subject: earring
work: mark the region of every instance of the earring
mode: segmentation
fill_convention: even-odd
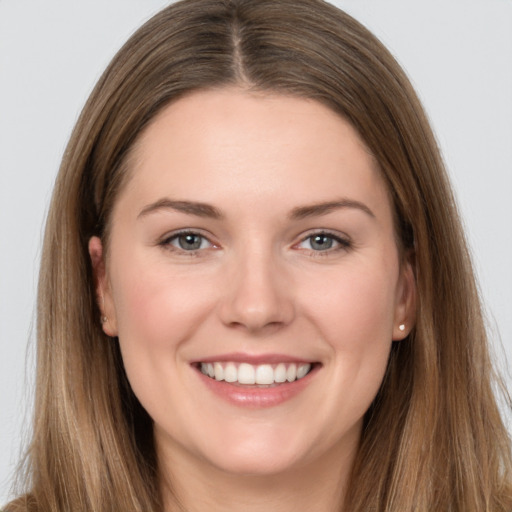
[[[102,316],[101,318],[101,322],[104,323],[108,322],[108,317],[106,316]]]
[[[402,332],[405,331],[405,324],[400,324],[399,326],[399,330]]]

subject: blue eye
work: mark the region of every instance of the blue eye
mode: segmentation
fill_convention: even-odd
[[[321,251],[331,249],[335,242],[333,238],[324,234],[320,234],[309,237],[310,245],[312,249]]]
[[[311,250],[317,252],[323,252],[331,250],[345,249],[350,247],[350,242],[340,237],[327,233],[315,233],[302,240],[298,246],[299,248]]]
[[[190,252],[208,248],[212,246],[211,242],[203,236],[194,232],[183,232],[174,235],[162,241],[161,245],[180,250]]]

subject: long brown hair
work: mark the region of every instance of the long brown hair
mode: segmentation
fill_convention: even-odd
[[[106,337],[101,328],[87,244],[92,234],[107,238],[112,207],[128,175],[130,150],[142,131],[161,109],[177,98],[194,90],[231,85],[314,99],[328,106],[353,124],[377,160],[392,197],[399,245],[414,259],[418,295],[415,327],[407,339],[393,345],[385,380],[365,419],[361,442],[346,499],[346,511],[402,512],[407,511],[512,511],[512,462],[510,440],[500,416],[493,390],[494,381],[479,298],[456,207],[435,140],[421,106],[405,74],[382,44],[350,16],[320,0],[185,0],[167,7],[137,31],[119,52],[98,83],[85,106],[66,149],[56,184],[47,222],[39,284],[37,332],[37,383],[33,440],[27,454],[27,494],[9,506],[8,511],[72,512],[162,511],[151,419],[135,398],[126,379],[117,342]]]

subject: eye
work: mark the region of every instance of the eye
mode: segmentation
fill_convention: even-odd
[[[316,252],[336,251],[336,250],[349,248],[351,244],[348,240],[334,234],[323,232],[312,234],[303,239],[297,246],[299,248],[309,250]]]
[[[204,236],[195,232],[180,232],[164,239],[160,244],[161,245],[170,249],[191,252],[213,247],[213,244]]]

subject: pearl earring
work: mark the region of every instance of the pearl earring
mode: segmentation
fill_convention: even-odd
[[[399,326],[399,330],[403,332],[404,330],[405,332],[405,324],[400,324]]]

